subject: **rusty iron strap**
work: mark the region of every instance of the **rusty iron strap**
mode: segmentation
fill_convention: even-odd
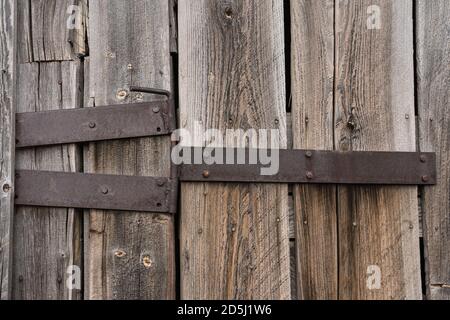
[[[246,154],[246,164],[237,164],[238,149],[219,149],[224,163],[228,154],[233,154],[234,164],[183,164],[179,169],[179,177],[182,182],[225,182],[248,183],[287,183],[310,184],[363,184],[386,185],[431,185],[436,184],[436,157],[434,153],[399,152],[347,152],[325,151],[289,150],[279,150],[279,156],[273,155],[272,163],[278,170],[275,175],[262,175],[260,169],[271,165],[262,165],[258,159],[257,164],[248,164],[250,151],[239,149]],[[189,154],[194,160],[194,153],[205,154],[203,149],[193,148],[185,148],[180,154]],[[216,153],[207,151],[215,157]],[[278,159],[279,165],[274,164]]]
[[[51,111],[19,113],[16,116],[16,147],[20,148],[96,141],[154,136],[167,135],[176,129],[173,103],[171,99],[160,101],[140,103],[76,109],[63,109]]]
[[[280,183],[317,184],[405,185],[432,185],[436,183],[436,157],[434,153],[394,152],[350,152],[287,150],[278,150],[280,155],[270,154],[269,161],[259,161],[265,158],[257,157],[257,164],[249,164],[251,150],[237,149],[218,149],[212,152],[197,148],[185,148],[181,153],[184,159],[190,159],[185,155],[191,155],[191,160],[195,159],[195,153],[203,158],[202,164],[182,164],[178,166],[172,165],[172,178],[145,177],[95,174],[51,172],[22,170],[16,172],[16,205],[114,210],[153,212],[160,213],[175,213],[177,208],[177,200],[178,182]],[[275,175],[263,175],[261,169],[272,166],[276,171]],[[204,158],[205,155],[213,156],[216,162],[222,157],[222,163],[230,161],[234,164],[209,164],[213,158]],[[237,160],[240,152],[245,156],[245,164],[239,164]]]
[[[93,174],[34,171],[21,170],[16,172],[16,205],[75,208],[112,210],[135,211],[162,213],[176,213],[178,183],[176,179],[164,178]]]

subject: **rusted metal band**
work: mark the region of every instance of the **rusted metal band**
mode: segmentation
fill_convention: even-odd
[[[16,205],[77,208],[111,210],[137,211],[161,213],[176,213],[176,192],[178,186],[177,181],[169,178],[144,177],[111,175],[33,171],[21,170],[16,172]]]
[[[16,144],[17,148],[44,146],[62,144],[87,142],[166,135],[171,133],[176,129],[175,122],[173,100],[167,99],[160,101],[89,108],[56,110],[52,111],[20,113],[16,114]]]
[[[269,165],[255,164],[239,164],[189,164],[181,165],[179,175],[180,181],[189,182],[226,182],[249,183],[287,183],[310,184],[362,184],[385,185],[431,185],[436,184],[436,157],[434,153],[399,152],[348,152],[326,151],[288,150],[279,150],[279,156],[272,155],[272,161],[278,160],[278,172],[274,175],[261,175],[261,169]],[[223,149],[220,153],[226,163],[226,155],[230,150],[236,156],[238,149]],[[183,153],[192,154],[204,151],[194,148],[185,148]],[[249,159],[250,150],[244,150],[247,159]]]
[[[228,149],[216,149],[216,152],[209,153],[220,164],[183,164],[172,167],[171,178],[145,177],[112,175],[34,171],[22,170],[16,172],[16,205],[136,211],[163,213],[175,213],[177,209],[177,201],[178,181],[185,182],[270,183],[317,184],[391,185],[432,185],[436,183],[436,157],[434,153],[374,152],[352,152],[285,150],[271,151],[270,158],[272,163],[264,162],[258,155],[256,164],[250,164],[251,153],[258,150]],[[194,154],[205,155],[204,149],[194,148],[184,148],[182,154],[186,155],[191,154],[194,161]],[[262,169],[273,165],[277,172],[272,175],[264,175]],[[244,154],[245,164],[238,164],[238,154]],[[203,161],[211,163],[211,157]],[[224,157],[219,161],[218,153]],[[226,164],[231,159],[233,164]]]

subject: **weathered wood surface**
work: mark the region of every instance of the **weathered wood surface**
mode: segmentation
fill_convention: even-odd
[[[414,119],[414,93],[412,1],[406,0],[380,1],[364,0],[360,1],[338,1],[336,7],[336,31],[335,142],[337,150],[416,151],[416,133]],[[421,299],[421,293],[417,187],[338,187],[339,278],[339,299]],[[378,290],[368,272],[376,266],[381,270],[381,286]],[[367,28],[376,25],[376,9],[378,5],[381,21],[378,29]]]
[[[425,255],[426,259],[426,275],[427,295],[428,299],[450,299],[450,182],[450,58],[450,44],[449,40],[450,20],[450,2],[446,0],[438,0],[432,1],[418,0],[416,9],[417,17],[416,23],[417,31],[416,45],[417,52],[418,108],[420,123],[420,145],[421,151],[436,152],[439,177],[437,186],[426,188],[423,193]]]
[[[12,245],[14,200],[14,136],[15,124],[16,82],[16,39],[17,5],[15,0],[6,0],[0,2],[0,71],[1,75],[0,80],[0,300],[10,299],[11,295],[12,279],[11,280],[12,270]]]
[[[334,146],[333,137],[333,107],[334,59],[334,0],[313,1],[307,0],[291,0],[291,51],[292,115],[293,145],[295,149],[333,150]],[[297,262],[297,281],[298,299],[338,299],[338,275],[336,197],[336,186],[311,186],[299,185],[294,187],[294,200]]]
[[[14,232],[13,299],[80,299],[80,290],[71,290],[66,285],[68,267],[72,265],[81,266],[81,216],[79,210],[69,209],[41,208],[28,207],[17,207],[15,213]],[[82,103],[82,64],[78,62],[53,62],[51,63],[38,63],[20,64],[18,68],[18,80],[22,88],[27,88],[18,95],[17,112],[31,112],[58,109],[80,108]],[[51,147],[21,150],[17,150],[16,163],[16,169],[24,169],[77,172],[81,170],[80,151],[73,145]]]
[[[87,53],[86,42],[87,8],[87,0],[17,0],[19,16],[18,19],[18,29],[20,48],[19,54],[20,62],[55,61],[72,60]]]
[[[150,95],[127,92],[130,85],[171,90],[171,60],[170,56],[169,7],[167,0],[139,0],[133,1],[111,0],[90,1],[89,34],[90,43],[89,80],[90,91],[89,100],[90,106],[124,103],[156,99]],[[92,210],[86,222],[88,233],[84,236],[88,242],[86,256],[86,280],[85,299],[175,299],[175,249],[174,218],[169,215],[147,213],[98,211]],[[170,176],[170,137],[160,137],[107,142],[91,144],[85,152],[85,172],[147,176]]]
[[[170,52],[173,53],[177,53],[178,49],[178,29],[177,12],[178,0],[169,0],[170,9],[169,13],[170,29]]]
[[[179,26],[179,73],[181,127],[193,132],[195,125],[199,127],[194,137],[194,144],[201,144],[200,130],[209,129],[247,129],[251,128],[278,129],[282,148],[287,147],[283,13],[283,2],[276,0],[241,1],[182,0],[178,4]],[[193,184],[183,184],[181,192],[180,276],[182,299],[290,299],[290,278],[288,224],[288,189],[286,185]]]

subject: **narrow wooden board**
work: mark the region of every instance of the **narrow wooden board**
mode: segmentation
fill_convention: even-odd
[[[335,143],[338,150],[373,151],[416,151],[416,134],[414,118],[414,93],[412,0],[363,0],[359,1],[336,1],[336,30]],[[339,280],[339,299],[422,299],[421,290],[417,187],[338,187]],[[376,283],[379,275],[381,282],[379,287]]]
[[[437,153],[437,162],[439,177],[437,186],[430,188],[425,188],[423,193],[424,227],[424,236],[426,256],[426,276],[427,298],[450,300],[450,196],[450,91],[450,48],[449,41],[450,19],[450,2],[446,0],[439,0],[431,1],[419,0],[416,5],[416,29],[417,70],[418,108],[420,124],[420,151],[431,151]]]
[[[16,41],[17,5],[15,0],[6,0],[0,2],[0,71],[1,75],[0,80],[0,300],[10,299],[11,295],[12,279],[11,280],[12,270],[11,266],[12,262],[12,244],[14,204],[14,159],[15,153],[14,149],[15,141],[14,134],[15,126],[16,90]]]
[[[18,34],[20,46],[19,55],[21,62],[56,61],[73,60],[80,56],[87,55],[86,38],[86,34],[88,9],[87,0],[18,0]],[[76,26],[74,23],[75,19],[77,22]]]
[[[334,73],[334,0],[313,1],[305,0],[291,0],[291,65],[292,115],[293,145],[295,149],[333,150],[333,95]],[[338,273],[336,187],[332,186],[313,186],[299,185],[294,187],[294,197],[297,267],[297,283],[298,299],[338,299]]]
[[[31,207],[16,207],[14,230],[13,298],[22,300],[35,299],[80,299],[81,291],[75,288],[71,289],[66,285],[69,274],[67,273],[69,266],[75,265],[81,268],[81,215],[79,210],[71,209],[41,208]],[[17,112],[29,112],[49,110],[61,108],[80,108],[82,101],[81,90],[83,83],[82,62],[53,62],[51,63],[40,63],[20,64],[18,70],[18,81],[23,88],[28,88],[18,95]],[[75,172],[81,170],[80,153],[76,146],[70,145],[22,150],[17,152],[16,161],[16,169],[59,171]]]
[[[179,25],[179,46],[180,126],[192,132],[196,128],[193,145],[201,144],[201,133],[206,129],[241,129],[246,130],[251,128],[278,129],[282,149],[287,147],[284,48],[283,3],[277,0],[249,1],[231,1],[186,0],[178,2]],[[291,298],[288,223],[288,189],[286,185],[192,184],[183,184],[181,192],[181,224],[180,231],[181,299],[287,299]]]
[[[90,89],[89,106],[126,103],[156,99],[152,95],[128,92],[130,85],[171,90],[171,71],[169,19],[169,5],[167,0],[139,0],[133,1],[111,0],[90,1],[89,37],[90,41],[89,81]],[[86,286],[85,299],[175,299],[175,251],[174,216],[148,213],[101,211],[92,210],[86,222],[85,230],[88,230],[86,252]],[[85,172],[96,173],[147,176],[170,176],[170,137],[159,137],[107,142],[92,144],[85,150]]]

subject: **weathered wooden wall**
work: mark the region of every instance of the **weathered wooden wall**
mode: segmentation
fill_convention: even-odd
[[[0,267],[1,299],[236,299],[421,299],[423,292],[428,299],[449,299],[450,121],[449,97],[450,87],[450,6],[447,0],[10,0],[0,2]],[[282,148],[339,150],[435,151],[438,158],[439,185],[425,188],[407,187],[312,186],[217,184],[182,184],[178,215],[126,212],[24,207],[14,207],[14,168],[150,176],[169,176],[170,138],[162,137],[18,150],[14,158],[14,112],[89,107],[160,99],[152,95],[128,92],[131,85],[173,90],[179,103],[179,127],[187,129],[278,129]],[[79,265],[84,276],[82,289],[71,290],[66,285],[68,266]],[[424,252],[420,252],[418,195],[422,202]],[[381,271],[381,288],[370,288],[370,279],[377,268]],[[67,28],[76,10],[80,10],[80,26]]]

